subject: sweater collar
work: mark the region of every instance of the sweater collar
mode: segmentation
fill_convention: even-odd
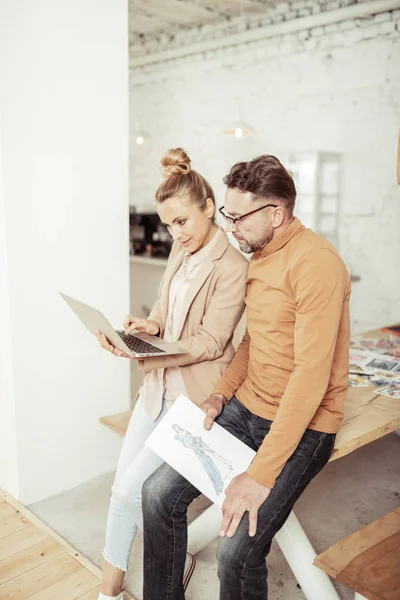
[[[303,225],[299,219],[295,217],[293,218],[282,232],[269,243],[260,250],[254,253],[254,258],[261,258],[272,254],[279,250],[283,247],[298,233],[304,229]]]

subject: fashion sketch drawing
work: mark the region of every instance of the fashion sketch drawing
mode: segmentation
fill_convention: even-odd
[[[233,469],[232,463],[227,459],[221,456],[217,453],[209,446],[204,442],[201,436],[195,436],[178,425],[173,423],[172,427],[175,432],[175,439],[179,441],[185,448],[193,450],[210,479],[217,495],[221,494],[224,488],[224,481]]]

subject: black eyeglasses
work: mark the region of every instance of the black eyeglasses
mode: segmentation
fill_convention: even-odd
[[[257,212],[267,207],[278,207],[278,205],[272,204],[269,204],[262,206],[254,210],[237,217],[234,217],[230,216],[224,212],[225,208],[223,207],[219,208],[219,210],[220,214],[224,217],[225,221],[231,225],[235,225],[236,223]]]

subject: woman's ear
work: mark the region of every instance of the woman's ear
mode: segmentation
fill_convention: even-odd
[[[207,198],[206,202],[205,213],[208,219],[209,218],[213,218],[215,213],[215,206],[213,201],[211,198]]]

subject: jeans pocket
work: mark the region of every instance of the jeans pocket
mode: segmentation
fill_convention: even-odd
[[[303,440],[312,443],[316,445],[314,446],[318,446],[323,439],[328,435],[327,433],[307,428],[304,433],[300,442],[300,444]]]
[[[324,442],[328,435],[327,433],[309,429],[306,429],[294,453],[299,456],[306,458],[314,457],[324,445]]]
[[[251,412],[234,396],[225,406],[221,414],[214,420],[227,431],[254,450],[254,452],[258,450],[251,435],[251,420],[253,416]]]

